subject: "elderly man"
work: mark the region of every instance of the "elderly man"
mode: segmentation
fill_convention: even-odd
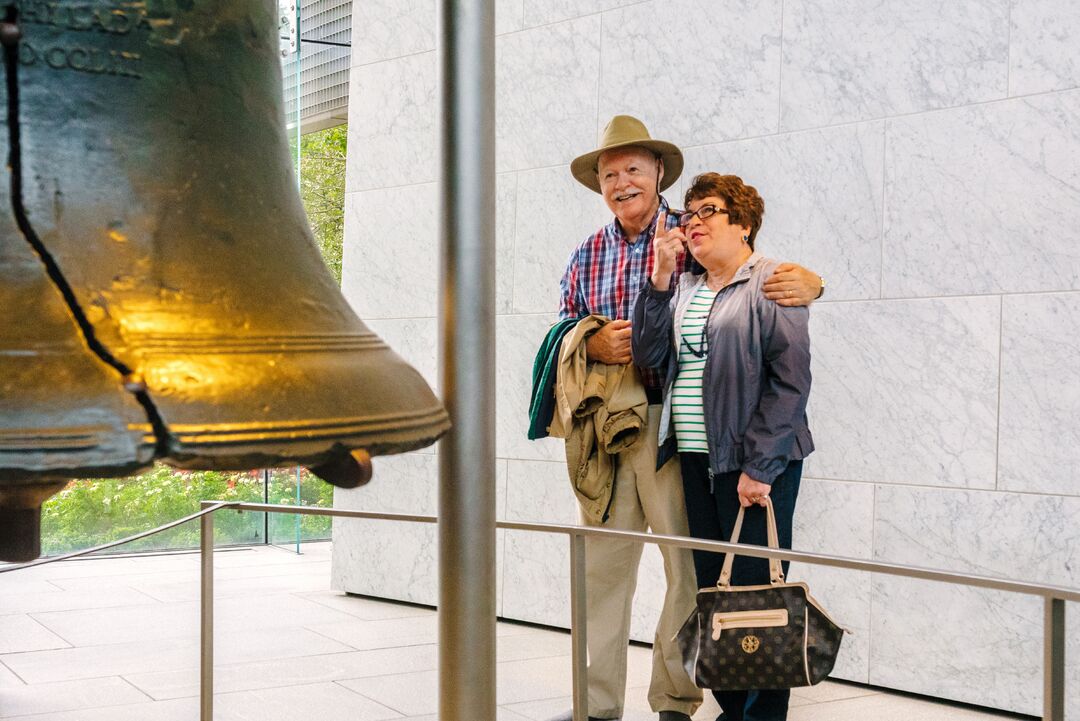
[[[632,362],[630,318],[637,294],[653,268],[651,247],[658,215],[666,213],[667,227],[675,226],[680,213],[670,210],[660,192],[673,184],[682,171],[683,157],[676,145],[651,138],[644,124],[631,116],[615,116],[603,131],[600,147],[575,159],[569,167],[574,178],[601,196],[616,218],[582,242],[572,253],[561,282],[560,319],[599,314],[613,319],[587,340],[586,358],[610,364]],[[588,715],[590,719],[618,719],[623,711],[631,606],[642,548],[638,543],[589,540],[586,549],[586,580],[588,631]],[[657,426],[661,412],[662,380],[654,370],[641,368],[649,404],[645,440],[616,458],[615,485],[605,521],[582,515],[582,523],[610,528],[689,536],[679,462],[673,458],[657,470]],[[687,721],[702,702],[702,694],[687,675],[673,637],[694,606],[696,587],[691,551],[661,546],[667,586],[663,606],[654,639],[652,676],[647,699],[661,721]],[[766,296],[784,305],[805,305],[821,295],[824,285],[820,277],[798,266],[783,263],[766,284]],[[686,252],[675,275],[689,268],[693,258]],[[568,712],[550,721],[571,719]]]

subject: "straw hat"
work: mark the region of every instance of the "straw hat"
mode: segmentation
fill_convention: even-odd
[[[639,119],[626,115],[615,115],[605,128],[600,139],[600,145],[597,149],[576,158],[570,163],[570,170],[575,179],[596,193],[601,193],[597,172],[597,163],[600,155],[609,150],[631,147],[643,147],[659,155],[664,164],[664,175],[658,187],[661,191],[669,187],[677,180],[683,169],[683,156],[678,147],[671,143],[652,139],[645,125]]]

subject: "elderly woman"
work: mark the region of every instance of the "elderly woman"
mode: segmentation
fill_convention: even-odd
[[[739,541],[767,546],[764,505],[771,497],[777,518],[780,546],[791,548],[792,519],[801,476],[802,460],[814,449],[805,411],[811,381],[807,307],[784,307],[765,298],[761,287],[778,263],[753,250],[765,209],[760,195],[737,176],[706,173],[696,177],[686,194],[679,226],[653,240],[653,273],[636,302],[632,326],[633,359],[640,366],[667,368],[664,413],[660,425],[661,463],[677,449],[680,457],[690,533],[697,538],[729,540],[740,506],[749,508]],[[725,721],[780,721],[786,718],[789,696],[786,690],[714,691]],[[739,586],[769,583],[768,560],[737,556],[731,582]],[[721,554],[693,551],[699,588],[716,585],[722,566]],[[668,286],[685,246],[705,272],[681,274],[676,287]]]

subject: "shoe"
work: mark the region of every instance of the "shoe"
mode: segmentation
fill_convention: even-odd
[[[691,721],[690,716],[684,713],[676,711],[667,710],[659,712],[659,721]]]
[[[548,719],[545,721],[573,721],[573,710],[571,709]],[[596,717],[588,716],[588,721],[620,721],[617,719],[601,719]]]

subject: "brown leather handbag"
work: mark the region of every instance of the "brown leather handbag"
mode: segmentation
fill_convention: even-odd
[[[727,553],[717,587],[701,588],[697,595],[697,608],[686,620],[676,637],[687,673],[699,687],[717,690],[785,689],[813,685],[825,679],[833,668],[845,629],[836,624],[810,594],[806,584],[785,582],[780,560],[769,559],[771,584],[752,586],[731,586],[730,579],[735,553]],[[770,548],[779,548],[774,510],[770,499],[767,504],[768,542]],[[738,543],[745,510],[740,508],[730,542]]]

